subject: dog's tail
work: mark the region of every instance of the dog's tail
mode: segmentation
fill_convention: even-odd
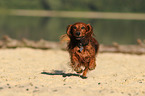
[[[67,34],[63,34],[65,35],[61,35],[60,38],[60,43],[65,43],[70,41],[70,39]]]
[[[67,49],[68,43],[70,40],[70,39],[67,34],[63,34],[65,35],[61,35],[60,38],[60,42],[59,43],[61,48],[63,49]]]

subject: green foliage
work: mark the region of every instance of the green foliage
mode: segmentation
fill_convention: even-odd
[[[75,22],[79,22],[90,23],[94,28],[94,32],[96,36],[100,43],[109,44],[115,41],[122,44],[132,44],[136,42],[134,41],[138,38],[144,39],[145,34],[144,30],[145,30],[144,24],[145,26],[145,21],[129,20],[108,20],[104,19],[100,20],[96,19],[92,19],[70,18],[60,18],[38,17],[33,17],[17,16],[13,16],[1,15],[1,13],[7,14],[7,9],[22,9],[43,10],[51,10],[72,11],[90,11],[111,12],[145,12],[145,0],[22,0],[0,0],[0,36],[7,35],[11,36],[13,38],[20,39],[24,37],[34,40],[38,40],[42,38],[48,40],[57,41],[59,40],[59,36],[66,33],[66,26]]]
[[[58,10],[81,11],[95,11],[112,12],[145,12],[145,0],[22,0],[0,0],[0,8],[17,9],[39,9],[44,10],[42,9],[49,10]]]

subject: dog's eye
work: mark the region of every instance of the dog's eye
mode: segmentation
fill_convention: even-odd
[[[72,27],[75,29],[77,29],[77,27]]]
[[[81,29],[85,29],[85,27],[81,27]]]

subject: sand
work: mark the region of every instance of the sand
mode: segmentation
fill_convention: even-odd
[[[18,48],[16,49],[0,49],[0,96],[145,96],[145,55],[134,55],[118,53],[102,53],[98,54],[97,61],[97,66],[95,70],[91,71],[87,74],[88,78],[87,79],[83,79],[74,72],[69,65],[69,55],[67,51],[63,51],[58,49],[44,50],[24,48]]]

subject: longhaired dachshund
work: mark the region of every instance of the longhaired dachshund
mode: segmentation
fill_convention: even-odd
[[[68,47],[68,51],[70,55],[71,59],[71,66],[74,70],[75,71],[80,74],[83,73],[82,77],[85,78],[86,78],[86,73],[87,75],[88,70],[92,70],[95,69],[96,65],[96,54],[98,53],[99,45],[98,41],[94,38],[92,37],[93,33],[93,29],[91,25],[90,24],[86,24],[81,22],[78,22],[72,25],[68,25],[67,30],[67,34],[70,40],[69,41],[67,47]]]

